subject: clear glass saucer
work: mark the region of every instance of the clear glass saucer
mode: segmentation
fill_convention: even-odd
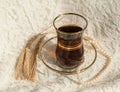
[[[45,40],[44,40],[42,45],[41,43],[40,54],[40,58],[44,64],[45,66],[54,71],[62,74],[76,74],[77,72],[78,67],[80,68],[79,72],[82,72],[88,69],[95,63],[97,56],[97,52],[95,47],[94,44],[92,44],[89,40],[85,38],[83,39],[84,45],[84,52],[85,50],[84,55],[84,60],[83,64],[82,64],[76,68],[72,69],[64,69],[60,67],[57,61],[55,52],[56,48],[57,42],[56,34],[47,34],[49,35],[45,36]]]

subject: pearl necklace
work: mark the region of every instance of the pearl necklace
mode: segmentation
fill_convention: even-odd
[[[95,76],[90,79],[86,81],[82,81],[80,78],[79,73],[80,75],[80,67],[78,67],[77,72],[77,77],[79,84],[79,86],[80,88],[90,86],[94,84],[98,81],[99,81],[100,78],[104,75],[105,75],[104,72],[105,74],[107,69],[108,70],[112,57],[108,54],[102,49],[100,47],[95,39],[89,36],[85,36],[85,38],[89,39],[89,40],[93,45],[94,43],[94,47],[95,46],[97,51],[105,57],[106,57],[107,62],[106,63],[102,69],[101,71],[100,69],[100,73],[99,71]]]

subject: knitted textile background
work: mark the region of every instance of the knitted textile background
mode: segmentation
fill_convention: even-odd
[[[82,92],[115,92],[119,92],[120,88],[120,54],[120,1],[118,0],[0,0],[0,92]],[[91,36],[92,36],[98,40],[105,51],[109,53],[112,57],[112,59],[111,64],[109,68],[109,72],[105,74],[104,78],[95,85],[86,88],[80,89],[77,84],[73,82],[66,77],[60,75],[48,70],[47,68],[43,68],[43,73],[36,72],[40,75],[40,77],[36,83],[32,83],[26,80],[15,80],[14,74],[15,72],[15,66],[17,62],[17,59],[27,40],[35,34],[42,32],[53,20],[57,15],[65,12],[71,12],[78,13],[86,17],[88,21],[87,33]],[[38,70],[41,66],[38,62]],[[102,59],[101,57],[101,61],[102,63]]]

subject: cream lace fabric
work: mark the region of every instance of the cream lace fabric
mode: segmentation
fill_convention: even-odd
[[[120,56],[119,58],[120,51],[120,16],[120,4],[119,0],[65,0],[1,0],[0,3],[0,92],[89,92],[119,92],[120,88],[119,86],[120,84]],[[66,12],[73,12],[78,13],[86,17],[88,21],[88,27],[85,33],[86,35],[91,36],[97,40],[102,48],[103,49],[112,57],[112,60],[110,66],[107,71],[108,72],[104,72],[104,76],[93,85],[92,85],[85,87],[85,86],[81,88],[75,80],[77,80],[77,76],[68,76],[64,75],[62,76],[59,74],[49,70],[43,65],[42,64],[38,58],[37,63],[37,82],[33,83],[29,81],[25,80],[16,80],[15,77],[15,66],[17,62],[17,59],[22,50],[29,38],[38,33],[43,32],[53,20],[57,15]],[[87,75],[82,75],[84,76],[88,76],[88,77],[93,74],[97,71],[97,69],[102,67],[105,64],[100,62],[104,62],[105,58],[101,56],[101,58],[97,61],[96,65],[91,72],[88,72]],[[82,76],[81,73],[80,76]]]

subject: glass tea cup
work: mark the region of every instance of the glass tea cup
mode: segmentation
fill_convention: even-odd
[[[83,63],[84,61],[84,52],[83,37],[83,33],[84,31],[87,27],[88,23],[86,19],[87,18],[85,18],[81,15],[74,13],[65,13],[60,15],[59,15],[54,19],[53,24],[54,27],[57,33],[57,45],[55,55],[56,53],[57,62],[59,66],[65,69],[72,69],[77,67]]]

